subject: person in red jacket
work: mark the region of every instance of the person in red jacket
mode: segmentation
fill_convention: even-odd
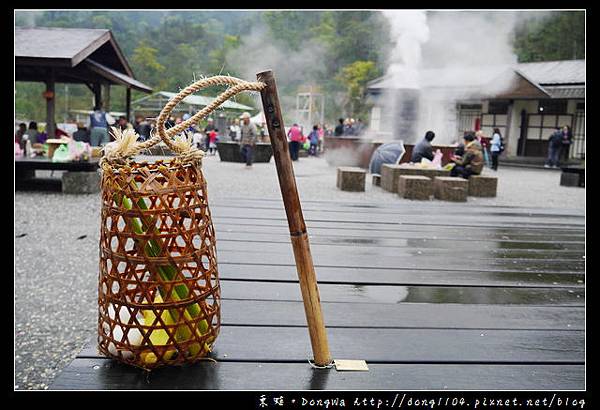
[[[217,147],[216,144],[218,137],[218,128],[217,130],[216,128],[208,132],[209,144],[209,155],[215,155]]]

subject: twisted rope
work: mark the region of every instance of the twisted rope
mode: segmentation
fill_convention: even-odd
[[[193,146],[189,140],[175,142],[170,138],[197,123],[202,119],[206,117],[231,97],[245,91],[260,91],[267,85],[261,82],[248,82],[231,76],[212,76],[195,82],[179,92],[163,108],[157,119],[156,134],[148,140],[134,145],[125,150],[117,149],[104,157],[102,161],[121,165],[126,161],[126,157],[132,156],[157,144],[162,140],[170,149],[178,155],[178,159],[184,163],[199,163],[205,153]],[[187,120],[167,130],[165,128],[165,122],[174,108],[186,97],[204,88],[218,85],[230,85],[228,89],[222,93],[212,102]]]

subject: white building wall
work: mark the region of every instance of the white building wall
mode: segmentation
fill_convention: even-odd
[[[521,125],[521,111],[525,109],[528,114],[537,113],[538,101],[536,100],[515,100],[513,104],[510,122],[510,127],[508,139],[506,146],[505,155],[510,156],[517,156],[518,144],[521,131],[520,127]]]

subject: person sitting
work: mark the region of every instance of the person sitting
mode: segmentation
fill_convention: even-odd
[[[87,143],[90,143],[90,136],[86,127],[84,123],[82,122],[78,122],[77,125],[77,129],[78,130],[73,133],[73,138],[75,141],[79,141]]]
[[[465,152],[462,157],[454,156],[450,160],[456,164],[451,171],[451,177],[461,177],[467,179],[472,175],[477,175],[481,174],[483,167],[483,156],[481,144],[476,140],[474,134],[469,133],[464,136]]]
[[[413,149],[411,157],[411,162],[416,163],[420,163],[423,157],[431,161],[434,159],[433,148],[430,142],[435,138],[435,133],[432,131],[427,131],[423,139],[418,143],[417,143]]]
[[[71,136],[65,131],[59,128],[57,123],[54,123],[55,129],[55,137],[58,138],[64,137],[71,138]]]
[[[28,128],[27,132],[28,138],[31,144],[38,143],[38,135],[39,133],[37,123],[33,121],[31,121]]]
[[[23,135],[25,135],[27,130],[27,125],[24,123],[20,123],[17,131],[15,135],[15,143],[19,144],[20,147],[23,148]]]

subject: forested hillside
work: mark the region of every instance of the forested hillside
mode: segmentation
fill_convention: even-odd
[[[313,85],[329,96],[326,107],[326,116],[332,118],[344,113],[363,117],[369,111],[361,97],[366,83],[384,73],[392,44],[387,22],[380,12],[372,11],[247,11],[48,11],[44,12],[16,12],[17,26],[104,28],[111,29],[138,79],[157,90],[176,91],[186,86],[195,78],[223,73],[250,79],[258,67],[276,69],[280,82],[280,92],[293,98],[299,86]],[[583,12],[557,12],[534,23],[521,25],[515,29],[514,47],[520,61],[584,58],[585,32]],[[43,118],[46,110],[40,96],[43,84],[17,83],[16,113],[25,118]],[[90,109],[92,95],[83,85],[57,86],[57,118],[63,119],[66,109]],[[124,87],[113,87],[111,94],[112,110],[124,110]],[[252,105],[256,101],[247,96],[240,96],[237,101]],[[133,98],[139,98],[143,94],[134,93]]]

